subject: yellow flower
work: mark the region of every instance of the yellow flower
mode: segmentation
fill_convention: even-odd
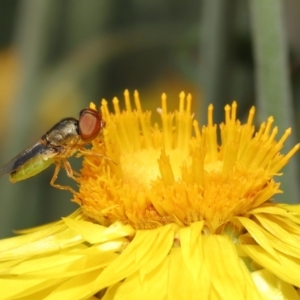
[[[56,223],[25,231],[24,235],[0,241],[0,277],[1,299],[193,299],[300,299],[297,290],[300,286],[300,241],[300,207],[270,203],[272,196],[280,192],[278,183],[273,179],[298,149],[298,144],[286,156],[278,153],[292,130],[287,131],[276,143],[277,128],[272,129],[272,116],[255,132],[253,121],[255,109],[251,109],[246,123],[242,125],[236,117],[237,103],[225,106],[225,122],[218,128],[213,122],[213,106],[208,107],[208,125],[200,129],[191,112],[191,95],[180,94],[179,110],[173,113],[167,111],[166,95],[162,95],[162,104],[159,110],[163,128],[151,123],[151,112],[143,112],[137,91],[134,95],[136,109],[132,109],[129,94],[125,92],[125,110],[121,112],[117,98],[113,100],[114,113],[110,113],[107,101],[102,101],[102,114],[106,124],[104,132],[93,143],[90,155],[85,156],[79,180],[80,184],[79,191],[73,199],[82,207],[72,215]]]

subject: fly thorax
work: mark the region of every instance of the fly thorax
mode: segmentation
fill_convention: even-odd
[[[47,144],[55,147],[60,146],[71,146],[75,144],[77,144],[80,139],[78,125],[78,120],[71,118],[66,118],[68,119],[64,119],[53,126],[42,138],[42,139],[46,141]]]

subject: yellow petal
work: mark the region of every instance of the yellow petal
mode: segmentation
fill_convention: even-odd
[[[252,259],[263,267],[268,270],[279,278],[289,283],[298,287],[300,286],[300,276],[297,276],[297,274],[300,274],[300,260],[281,253],[277,251],[277,255],[280,261],[277,260],[261,247],[256,245],[241,245],[241,247],[248,256],[252,258]]]
[[[45,227],[45,229],[40,231],[36,231],[26,235],[13,237],[1,240],[1,244],[0,261],[1,259],[1,254],[6,251],[10,249],[15,249],[25,244],[33,242],[43,238],[50,235],[54,234],[62,228],[61,225],[58,226],[55,225],[51,226]]]
[[[115,293],[112,299],[119,300],[127,299],[134,300],[141,300],[139,299],[148,300],[161,300],[166,299],[167,295],[168,277],[168,259],[164,259],[162,263],[156,266],[156,268],[149,273],[144,276],[144,280],[142,282],[137,271],[132,275],[127,278],[120,286]]]
[[[299,203],[297,206],[296,204],[294,205],[280,204],[280,208],[281,207],[290,211],[296,212],[298,215],[299,217],[300,215],[300,207]]]
[[[23,297],[29,295],[29,299],[33,299],[32,294],[37,293],[50,287],[54,286],[61,281],[56,279],[48,280],[37,278],[27,278],[25,281],[24,278],[19,278],[17,277],[15,278],[12,277],[8,279],[1,279],[0,277],[1,297],[3,299],[16,299],[22,296]],[[36,300],[40,298],[35,298]]]
[[[186,300],[209,299],[208,295],[209,295],[211,287],[210,280],[210,276],[205,268],[203,268],[201,274],[198,278],[198,282],[194,280],[191,273],[187,267],[182,254],[180,248],[172,248],[171,252],[168,258],[169,259],[168,284],[168,299],[173,300],[178,300],[176,299]]]
[[[61,219],[61,220],[45,224],[31,228],[19,230],[14,231],[18,234],[27,234],[35,232],[43,232],[49,235],[49,231],[55,229],[53,228],[57,228],[57,230],[61,230],[65,228],[66,228],[65,222]],[[81,219],[87,219],[85,215],[82,214],[82,212],[81,208],[79,208],[69,215],[68,214],[68,218],[76,219],[80,220]]]
[[[101,300],[107,300],[116,299],[114,298],[116,293],[118,289],[122,284],[123,283],[120,282],[116,283],[117,284],[111,286],[106,290],[105,294]]]
[[[255,216],[266,230],[267,230],[272,234],[278,239],[283,241],[288,245],[299,249],[300,251],[300,242],[289,232],[281,227],[277,222],[275,222],[269,218],[261,214],[256,214]],[[300,231],[298,228],[298,233],[299,235]]]
[[[243,217],[236,217],[247,230],[256,241],[259,244],[265,249],[272,255],[278,260],[277,253],[272,246],[269,240],[266,236],[261,228],[258,224],[251,220],[247,218]]]
[[[274,215],[267,215],[267,216],[263,214],[263,216],[267,217],[270,221],[271,220],[294,236],[295,236],[297,240],[300,239],[300,226],[296,223],[292,221],[290,217],[285,217]]]
[[[169,252],[172,246],[174,238],[174,228],[172,224],[170,224],[160,228],[149,230],[137,231],[135,237],[121,255],[105,269],[97,279],[95,283],[99,290],[105,287],[112,285],[138,271],[140,275],[140,279],[144,281],[144,276],[162,262]]]
[[[61,232],[39,239],[35,239],[39,232],[30,234],[29,235],[27,243],[25,242],[27,235],[21,237],[24,243],[17,242],[18,246],[9,250],[2,252],[0,256],[0,261],[20,258],[29,257],[36,254],[41,254],[69,247],[82,242],[83,240],[81,236],[71,229],[67,228]],[[35,237],[31,237],[32,234]],[[30,241],[33,239],[32,243]]]
[[[50,287],[48,293],[55,290],[60,285],[59,290],[63,289],[65,285],[69,286],[70,282],[78,280],[84,284],[82,288],[85,292],[86,284],[82,278],[89,278],[90,274],[96,274],[97,278],[101,273],[103,268],[112,263],[119,255],[112,252],[103,252],[100,248],[100,246],[86,247],[85,248],[76,246],[76,251],[72,247],[71,249],[61,250],[62,254],[58,253],[53,253],[53,255],[45,255],[45,257],[36,256],[9,269],[6,274],[0,275],[0,281],[1,291],[10,295],[10,299],[15,299],[19,294],[23,296],[27,295],[31,295],[32,299],[44,299],[47,288]],[[9,277],[8,273],[12,274]]]
[[[300,220],[300,214],[294,208],[295,205],[273,204],[269,204],[264,206],[255,208],[255,209],[249,211],[249,214],[253,214],[254,215],[260,213],[268,214],[268,215],[285,217],[295,224],[296,227],[299,228]],[[299,230],[300,229],[296,230],[299,231]]]
[[[285,241],[281,239],[279,239],[275,236],[271,234],[267,231],[262,228],[261,227],[261,232],[269,242],[270,244],[274,249],[279,251],[285,254],[290,255],[296,258],[300,258],[300,244],[296,247],[291,246],[285,243]],[[251,241],[251,237],[248,232],[247,234],[241,235],[239,238],[241,244],[254,244],[256,243]],[[244,256],[246,255],[241,255]]]
[[[295,300],[300,299],[298,294],[293,286],[281,280],[269,271],[265,269],[257,271],[253,272],[252,271],[251,275],[255,283],[257,288],[260,292],[263,297],[267,300],[282,299],[291,299]]]
[[[186,265],[194,280],[197,281],[201,270],[201,266],[204,262],[203,258],[202,245],[202,230],[204,222],[196,222],[191,224],[189,227],[181,228],[179,232],[180,244],[184,261]]]
[[[250,276],[250,274],[243,263],[238,256],[235,248],[232,242],[226,236],[210,235],[208,236],[203,236],[203,241],[205,260],[205,264],[212,279],[211,283],[219,296],[219,299],[261,299]]]
[[[96,248],[92,250],[98,250],[96,253],[88,248],[84,251],[74,252],[76,253],[69,252],[62,254],[49,255],[44,257],[33,258],[18,265],[10,270],[9,274],[16,275],[24,275],[24,278],[29,277],[36,277],[49,279],[50,278],[67,278],[105,267],[117,258],[118,255],[112,252],[104,252]]]
[[[269,214],[278,215],[285,215],[287,214],[287,210],[282,207],[278,205],[272,204],[266,204],[266,205],[258,207],[255,208],[248,211],[249,214],[265,213]]]
[[[44,298],[44,300],[52,300],[62,299],[66,300],[83,299],[90,297],[95,294],[99,291],[94,285],[94,281],[97,277],[99,275],[99,271],[96,270],[89,273],[85,273],[81,275],[73,277],[68,280],[52,291],[51,294]]]
[[[124,225],[118,222],[115,223],[108,227],[86,221],[81,220],[77,220],[69,218],[64,218],[65,223],[72,229],[84,238],[83,239],[92,244],[113,240],[120,237],[129,236],[133,235],[135,231],[132,227],[128,225]]]

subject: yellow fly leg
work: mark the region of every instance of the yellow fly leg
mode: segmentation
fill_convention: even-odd
[[[82,155],[93,156],[102,157],[104,159],[108,160],[117,165],[117,163],[113,160],[107,156],[97,153],[92,152],[89,150],[84,149],[86,148],[81,148],[77,149],[79,153],[78,152],[77,157],[81,157]]]
[[[74,194],[76,194],[75,190],[68,186],[64,186],[57,184],[55,184],[55,180],[56,181],[61,167],[61,163],[63,163],[63,167],[65,168],[68,178],[69,177],[78,182],[77,178],[74,176],[74,172],[71,167],[70,163],[65,159],[61,160],[63,161],[55,162],[55,164],[56,164],[54,173],[50,183],[53,187],[63,190],[67,190]]]
[[[67,161],[69,160],[64,159],[63,162],[63,164],[67,174],[67,176],[71,178],[78,183],[79,182],[77,178],[73,175],[80,175],[79,173],[72,169],[72,168],[69,162]]]

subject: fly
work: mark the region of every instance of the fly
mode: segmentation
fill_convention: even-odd
[[[77,152],[87,154],[88,152],[84,147],[84,145],[88,144],[94,139],[95,139],[105,126],[105,122],[102,118],[101,111],[99,113],[92,109],[82,109],[79,115],[79,119],[71,118],[66,118],[55,124],[50,130],[46,132],[36,144],[22,152],[5,165],[0,168],[0,176],[10,173],[10,181],[14,183],[18,181],[24,180],[37,174],[47,168],[53,163],[55,164],[55,170],[52,178],[50,182],[51,185],[57,188],[70,191],[75,193],[71,187],[55,184],[59,172],[61,167],[64,167],[68,176],[77,181],[70,164],[67,159]]]

